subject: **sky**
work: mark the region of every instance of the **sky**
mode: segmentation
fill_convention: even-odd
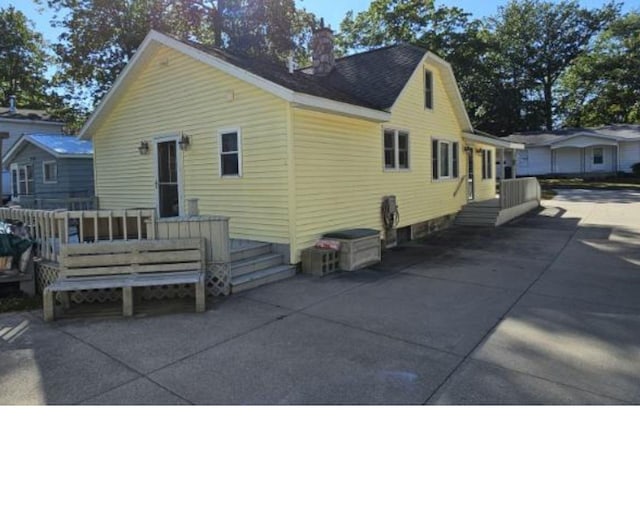
[[[338,29],[340,22],[348,10],[359,12],[366,9],[370,5],[370,0],[296,0],[297,7],[303,7],[319,16],[324,17],[325,23],[330,25],[333,29]],[[53,13],[47,8],[37,4],[32,0],[0,0],[0,7],[5,8],[12,5],[24,12],[27,17],[33,21],[37,30],[43,33],[47,41],[52,42],[56,40],[60,30],[51,28],[49,23]],[[507,0],[496,1],[486,0],[437,0],[437,4],[459,7],[470,13],[475,17],[479,18],[495,14],[499,6],[505,4]],[[640,0],[627,0],[622,2],[624,4],[623,11],[628,11],[634,9],[640,10]],[[580,4],[585,7],[592,8],[601,7],[605,0],[580,0]]]

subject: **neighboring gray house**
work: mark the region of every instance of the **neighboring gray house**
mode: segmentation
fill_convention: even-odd
[[[62,134],[64,123],[51,118],[44,110],[22,109],[16,108],[15,98],[12,97],[9,107],[0,107],[0,134],[7,134],[9,138],[5,138],[1,141],[2,147],[0,158],[4,159],[4,156],[22,134],[37,133]],[[8,167],[3,159],[0,167],[2,174],[2,179],[0,182],[0,196],[4,199],[9,198],[11,181]]]
[[[11,175],[11,198],[25,207],[63,207],[66,200],[70,198],[85,198],[94,197],[93,150],[91,141],[83,141],[73,136],[42,134],[28,134],[19,138],[5,155],[5,164],[9,167]]]
[[[572,128],[549,131],[518,133],[503,138],[508,141],[525,144],[525,150],[517,153],[516,168],[519,176],[530,176],[552,174],[576,174],[617,172],[615,171],[631,172],[631,165],[640,162],[640,125],[612,125],[595,128]],[[512,165],[512,161],[505,164]]]

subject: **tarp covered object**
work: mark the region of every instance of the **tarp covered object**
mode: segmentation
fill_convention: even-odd
[[[0,234],[0,256],[13,256],[15,261],[19,260],[21,254],[31,246],[32,242],[29,240],[10,234]]]

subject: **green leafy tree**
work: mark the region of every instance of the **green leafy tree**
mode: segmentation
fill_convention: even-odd
[[[640,123],[640,12],[632,12],[617,20],[599,37],[592,51],[580,57],[562,78],[562,90],[564,94],[562,105],[567,115],[566,124],[572,126],[593,126],[616,123]]]
[[[493,39],[494,61],[502,77],[503,87],[522,92],[513,104],[512,115],[516,115],[524,129],[530,129],[538,126],[551,130],[557,117],[557,87],[559,79],[578,58],[588,52],[595,37],[618,16],[620,5],[611,2],[598,9],[581,8],[577,1],[512,0],[505,6],[499,8],[497,15],[486,22]]]
[[[12,7],[0,10],[0,101],[7,106],[10,96],[15,95],[20,106],[26,108],[47,108],[53,98],[47,91],[49,85],[45,75],[48,60],[42,35],[31,28],[30,23],[23,13]]]
[[[130,60],[150,29],[159,30],[183,39],[214,45],[254,56],[260,56],[283,61],[294,51],[296,40],[304,39],[305,21],[312,19],[296,10],[294,0],[47,0],[48,5],[59,13],[53,23],[63,28],[59,43],[54,47],[59,59],[60,70],[56,77],[57,85],[66,86],[69,100],[85,105],[99,101],[109,89],[125,65]]]

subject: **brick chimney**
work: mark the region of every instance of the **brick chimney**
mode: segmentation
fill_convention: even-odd
[[[322,17],[320,21],[320,27],[314,33],[311,41],[313,65],[313,74],[319,76],[326,76],[331,72],[335,65],[334,40],[333,31],[328,27],[324,27],[324,20]]]

